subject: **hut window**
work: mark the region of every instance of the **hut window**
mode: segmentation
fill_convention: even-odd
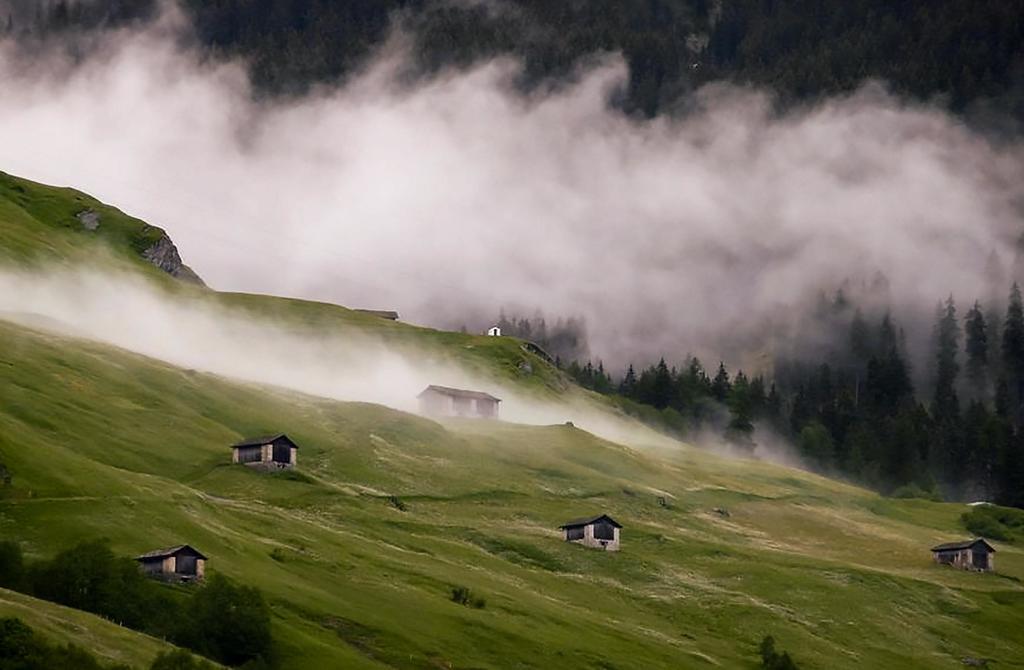
[[[257,446],[255,447],[245,447],[239,448],[239,462],[246,463],[257,462],[261,460],[261,448]]]
[[[604,540],[614,540],[614,529],[612,525],[605,522],[594,524],[594,535],[595,539]]]
[[[581,525],[576,527],[571,527],[566,529],[567,537],[568,540],[579,540],[584,538],[584,529]]]

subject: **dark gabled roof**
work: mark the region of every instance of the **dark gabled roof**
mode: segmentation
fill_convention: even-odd
[[[563,529],[589,525],[601,520],[605,520],[614,526],[621,529],[622,525],[617,522],[609,516],[605,514],[595,516],[575,519],[574,519],[567,522],[558,528]]]
[[[994,553],[996,550],[986,541],[982,538],[975,538],[975,539],[958,542],[954,542],[939,544],[930,550],[934,552],[960,550],[971,548],[979,543],[984,544],[990,552]]]
[[[187,550],[200,559],[207,560],[207,557],[197,550],[189,545],[177,545],[179,546],[156,550],[137,556],[135,560],[142,561],[167,558],[167,557],[174,556]]]
[[[444,395],[455,397],[489,400],[500,402],[500,399],[487,393],[483,392],[453,388],[449,387],[434,385],[430,385],[417,396],[420,397],[430,392],[435,392]]]
[[[293,447],[298,448],[298,445],[285,434],[280,434],[261,436],[247,439],[232,445],[232,448],[252,446],[261,446],[266,444],[270,444],[280,439],[287,441]]]
[[[390,320],[397,320],[401,317],[397,311],[386,310],[356,309],[356,312]]]

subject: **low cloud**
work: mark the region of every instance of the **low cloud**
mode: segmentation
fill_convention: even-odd
[[[134,272],[83,268],[72,270],[57,268],[29,271],[0,269],[0,319],[34,328],[108,344],[186,369],[216,374],[238,382],[271,385],[312,395],[346,401],[372,402],[415,414],[419,409],[417,396],[429,383],[487,391],[502,398],[501,415],[503,420],[536,425],[559,424],[570,420],[580,427],[609,439],[638,446],[669,446],[677,444],[630,419],[614,414],[578,392],[564,395],[525,394],[502,378],[471,372],[451,360],[451,351],[410,342],[389,346],[353,327],[326,332],[318,328],[264,318],[245,309],[228,306],[201,293],[170,293]]]
[[[877,83],[809,108],[778,113],[768,92],[712,85],[697,92],[684,119],[634,120],[609,107],[608,100],[625,82],[625,66],[612,54],[578,74],[574,84],[524,95],[514,86],[519,64],[502,59],[412,84],[398,76],[405,64],[400,38],[392,41],[367,68],[341,88],[320,89],[301,99],[255,102],[242,64],[205,61],[173,39],[173,17],[145,31],[110,33],[105,47],[74,67],[52,55],[26,65],[10,43],[0,47],[0,169],[33,179],[80,188],[168,230],[190,265],[216,289],[295,295],[360,307],[398,310],[410,322],[481,326],[502,307],[586,318],[593,351],[614,363],[688,352],[717,357],[769,346],[766,336],[789,339],[795,314],[824,289],[869,282],[879,272],[888,280],[888,300],[924,314],[950,292],[965,302],[997,290],[986,267],[991,254],[1007,270],[1014,261],[1013,243],[1021,232],[1022,152],[1018,142],[993,143],[940,110],[899,101]]]

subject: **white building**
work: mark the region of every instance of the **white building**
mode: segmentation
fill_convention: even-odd
[[[501,329],[496,326],[492,326],[487,332],[488,336],[501,337]]]

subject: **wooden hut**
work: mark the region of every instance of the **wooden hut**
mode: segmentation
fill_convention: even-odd
[[[355,311],[359,313],[377,317],[383,319],[395,321],[399,320],[400,316],[397,311],[389,310],[358,309],[357,309]]]
[[[284,434],[277,434],[248,439],[232,445],[232,462],[261,467],[274,468],[290,468],[296,466],[298,445]]]
[[[996,550],[982,538],[978,538],[971,540],[940,544],[932,548],[933,558],[937,563],[949,565],[965,570],[990,571],[994,570],[994,554]]]
[[[608,515],[602,513],[601,515],[571,520],[559,527],[563,532],[565,542],[576,542],[588,547],[612,551],[618,551],[620,547],[620,531],[622,526]]]
[[[487,393],[434,385],[430,385],[418,395],[421,413],[429,416],[450,417],[463,417],[497,419],[498,415],[499,404],[501,400]]]
[[[169,580],[190,581],[203,579],[205,572],[205,564],[207,557],[189,545],[180,545],[174,547],[152,551],[136,557],[143,571],[148,575]]]

